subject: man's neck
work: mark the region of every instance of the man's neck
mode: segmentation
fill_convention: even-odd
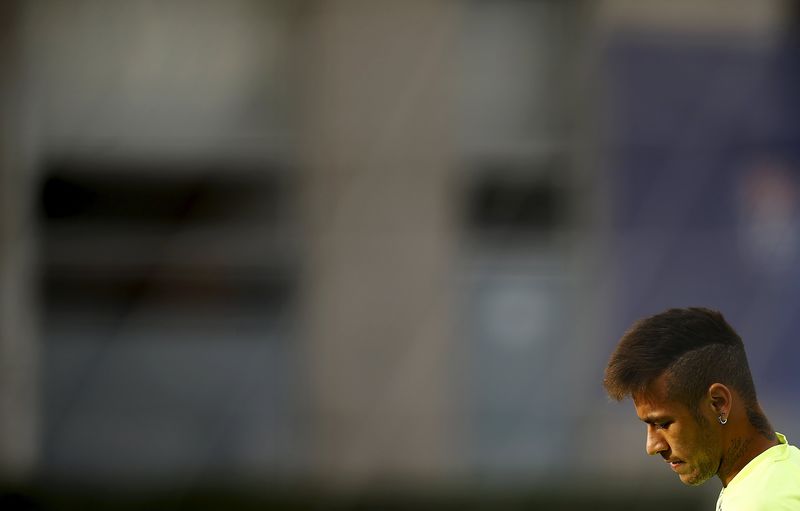
[[[756,457],[771,447],[780,444],[773,432],[771,438],[751,427],[746,427],[740,434],[732,430],[730,438],[727,442],[727,447],[721,460],[720,467],[718,471],[718,475],[725,488],[735,476],[751,461]]]

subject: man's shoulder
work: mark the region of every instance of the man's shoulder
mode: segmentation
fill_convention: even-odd
[[[795,510],[800,511],[800,449],[791,445],[785,445],[766,462],[762,464],[759,471],[753,474],[756,479],[755,484],[761,489],[758,493],[761,507],[758,509],[771,510]]]
[[[752,477],[757,479],[766,484],[776,485],[783,484],[787,482],[793,482],[796,488],[800,493],[800,458],[800,449],[793,445],[783,444],[770,449],[769,456],[758,465],[757,469],[753,471]]]
[[[723,492],[721,510],[726,511],[800,511],[800,448],[784,444],[772,450],[769,455],[762,458],[746,474]]]

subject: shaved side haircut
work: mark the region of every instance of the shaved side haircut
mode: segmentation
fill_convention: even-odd
[[[669,398],[685,404],[699,417],[699,404],[712,383],[721,383],[736,391],[744,401],[749,421],[760,431],[772,436],[771,427],[758,406],[756,393],[742,339],[718,311],[705,308],[672,308],[670,310],[636,321],[620,340],[610,359],[605,371],[604,386],[609,396],[618,401],[646,390],[649,385],[663,375],[667,374],[667,390]]]

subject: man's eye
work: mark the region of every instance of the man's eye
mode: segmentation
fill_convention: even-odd
[[[671,423],[672,422],[664,422],[660,423],[657,423],[656,426],[657,429],[664,429],[668,428]]]

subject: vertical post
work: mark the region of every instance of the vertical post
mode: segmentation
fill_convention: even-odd
[[[38,451],[38,352],[34,332],[33,278],[34,274],[32,201],[30,186],[32,179],[25,161],[24,112],[20,25],[22,1],[0,2],[0,478],[6,481],[22,481],[30,476],[35,467]]]
[[[351,488],[387,478],[417,481],[445,476],[453,461],[452,396],[451,267],[454,238],[450,215],[451,170],[453,165],[451,104],[453,100],[457,1],[429,1],[319,0],[304,15],[302,70],[300,158],[306,171],[306,209],[309,231],[306,315],[308,364],[311,381],[316,452],[313,462],[323,482]]]

